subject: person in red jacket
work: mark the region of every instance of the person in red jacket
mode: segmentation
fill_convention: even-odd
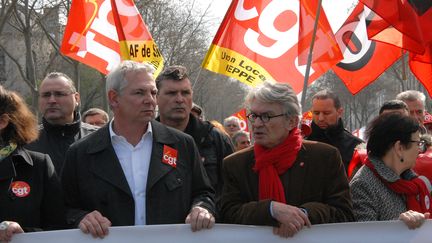
[[[420,154],[419,155],[416,161],[416,163],[413,169],[416,173],[425,176],[432,182],[432,137],[430,134],[425,134],[421,136],[421,141],[422,139],[425,143],[426,148],[427,148],[425,152]]]

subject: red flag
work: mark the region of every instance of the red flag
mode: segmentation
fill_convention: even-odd
[[[96,69],[102,73],[106,74],[121,62],[121,56],[125,59],[132,59],[142,61],[149,61],[157,68],[153,59],[145,57],[150,51],[151,55],[160,54],[157,50],[153,49],[147,50],[150,44],[144,45],[142,43],[152,42],[151,37],[146,28],[138,11],[134,5],[133,0],[95,0],[91,1],[81,0],[73,0],[61,47],[61,52],[65,55]],[[122,50],[119,46],[119,36],[117,31],[119,29],[122,43]],[[115,7],[115,12],[112,11],[112,3]],[[122,23],[119,27],[118,23]],[[124,54],[130,54],[129,56]]]
[[[140,14],[133,1],[134,0],[111,0],[113,16],[119,38],[120,52],[122,59],[127,60],[132,60],[140,62],[149,62],[154,66],[155,70],[154,76],[156,77],[163,68],[163,58],[160,52],[146,26]]]
[[[299,53],[307,53],[310,46],[303,44],[299,45],[299,31],[300,21],[302,25],[302,38],[310,38],[315,17],[315,12],[311,10],[317,5],[312,3],[304,6],[302,18],[299,17],[301,2],[297,0],[290,1],[274,0],[233,0],[203,62],[203,68],[229,76],[247,84],[254,86],[266,80],[274,80],[278,82],[286,82],[291,84],[296,92],[302,91],[305,69],[305,65],[298,64]],[[334,63],[341,59],[335,48],[334,36],[329,31],[328,21],[320,21],[326,17],[323,13],[320,18],[315,46],[316,52],[311,69],[309,83],[313,81],[327,71],[329,66],[326,62]],[[328,55],[327,50],[333,52]]]
[[[432,13],[432,1],[402,0],[361,0],[375,12],[383,20],[380,25],[375,25],[371,26],[370,36],[374,39],[396,45],[410,51],[410,59],[409,64],[412,72],[426,88],[429,94],[432,94]]]
[[[412,72],[416,77],[423,85],[431,97],[432,93],[432,44],[428,44],[430,45],[426,47],[425,53],[422,55],[411,53],[410,52],[410,56],[409,65]]]
[[[312,63],[319,63],[322,68],[328,69],[343,59],[343,57],[338,44],[335,38],[323,8],[321,6],[316,37],[321,41],[314,44],[312,59]],[[300,0],[300,27],[299,32],[298,55],[299,65],[307,65],[307,57],[309,53],[310,45],[312,38],[314,22],[316,17],[316,12],[318,7],[318,1]]]
[[[374,81],[390,66],[401,57],[402,53],[401,49],[391,45],[367,39],[366,18],[371,14],[370,10],[359,3],[343,25],[336,34],[336,38],[343,52],[344,58],[340,63],[333,67],[334,72],[338,75],[345,84],[350,92],[355,94]]]
[[[246,109],[244,108],[231,115],[231,116],[238,117],[236,118],[240,119],[240,128],[242,131],[249,132],[248,119],[247,121],[246,113]]]
[[[426,44],[432,40],[432,29],[431,25],[432,19],[432,1],[402,0],[360,0],[382,19],[380,27],[379,28],[376,24],[373,29],[371,28],[369,35],[373,39],[397,45],[404,49],[417,53],[422,54],[424,53]],[[388,31],[393,33],[391,35],[387,35]]]

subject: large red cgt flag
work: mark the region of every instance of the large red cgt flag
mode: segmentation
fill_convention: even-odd
[[[217,33],[203,62],[203,67],[209,70],[229,76],[254,87],[266,80],[290,83],[296,92],[301,92],[306,69],[305,60],[309,47],[306,43],[310,40],[314,22],[317,1],[283,0],[233,0]],[[330,66],[338,62],[342,57],[323,11],[320,16],[309,82],[310,83],[327,71]]]
[[[122,59],[127,60],[132,60],[151,63],[156,69],[155,75],[163,68],[163,59],[132,0],[73,0],[61,48],[61,52],[65,55],[96,69],[102,73],[106,74],[120,63]]]
[[[390,66],[401,57],[402,53],[401,49],[392,45],[368,39],[367,30],[367,24],[366,19],[373,18],[374,13],[360,3],[355,8],[342,27],[336,32],[336,38],[343,52],[344,58],[340,63],[333,67],[334,71],[345,84],[351,93],[355,94],[374,81]]]

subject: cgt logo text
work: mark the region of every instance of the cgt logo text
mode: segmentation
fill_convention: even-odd
[[[177,154],[177,150],[166,145],[164,145],[163,153],[162,162],[169,165],[174,168],[176,168]]]
[[[25,197],[29,195],[30,193],[30,187],[26,182],[20,181],[14,181],[11,186],[11,191],[16,195],[14,196],[21,197]]]
[[[163,155],[163,160],[167,162],[168,164],[172,166],[176,166],[176,158],[174,158],[166,154]]]

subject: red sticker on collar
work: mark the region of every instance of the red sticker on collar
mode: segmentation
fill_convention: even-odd
[[[30,193],[30,188],[29,184],[23,181],[15,181],[11,183],[11,190],[14,194],[15,196],[20,197],[25,197],[29,195]]]
[[[166,145],[164,145],[163,155],[162,160],[162,162],[171,166],[174,168],[176,168],[177,154],[177,150]]]

